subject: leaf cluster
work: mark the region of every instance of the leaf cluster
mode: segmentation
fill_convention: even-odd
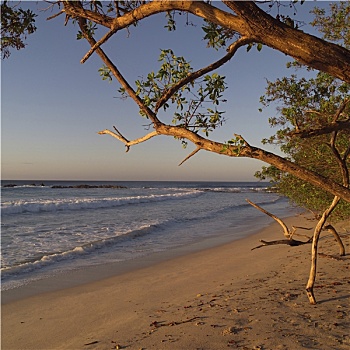
[[[35,17],[38,16],[30,10],[24,10],[21,8],[14,6],[9,6],[7,1],[3,1],[1,5],[1,45],[2,59],[10,57],[10,48],[14,48],[19,50],[25,47],[25,40],[27,39],[27,35],[34,33],[37,29],[35,25]]]
[[[238,36],[238,33],[223,27],[207,20],[203,20],[205,24],[201,27],[205,34],[204,39],[206,42],[207,40],[207,45],[208,49],[210,47],[215,49],[216,50],[220,49],[218,48],[226,47],[227,41],[235,36]]]
[[[349,2],[334,2],[330,4],[330,14],[328,15],[326,14],[326,10],[315,7],[312,11],[315,17],[311,24],[319,29],[319,31],[323,33],[325,39],[338,43],[342,45],[346,48],[350,48],[350,6]]]
[[[223,98],[223,93],[226,89],[225,77],[215,73],[206,75],[196,81],[192,81],[178,89],[177,88],[168,100],[163,105],[164,112],[172,107],[173,115],[172,124],[182,127],[197,132],[201,131],[207,134],[223,124],[224,120],[223,116],[224,112],[217,109],[220,103],[225,101]],[[164,93],[173,87],[180,81],[185,78],[193,72],[191,65],[182,57],[176,56],[171,49],[162,50],[158,60],[161,64],[158,72],[150,72],[147,77],[136,80],[136,94],[142,99],[144,104],[151,109],[154,110],[157,103]],[[120,88],[119,91],[123,97],[126,97],[126,92],[124,88]],[[146,116],[144,112],[140,110],[141,116]],[[204,108],[205,104],[211,105]]]
[[[289,77],[278,79],[274,82],[268,82],[265,95],[260,100],[264,107],[277,102],[277,115],[269,119],[271,127],[279,127],[275,135],[263,140],[263,143],[278,144],[287,157],[298,165],[331,179],[342,184],[342,174],[337,160],[330,146],[332,136],[328,134],[307,138],[300,138],[292,132],[313,130],[321,128],[332,123],[339,108],[349,96],[350,85],[336,79],[324,73],[318,73],[316,77],[311,79],[299,78],[294,73]],[[331,195],[321,189],[316,187],[289,174],[284,173],[271,165],[254,175],[261,179],[269,179],[275,184],[280,192],[290,198],[292,202],[316,212],[321,212],[328,206],[332,199]],[[348,150],[350,142],[350,133],[347,129],[337,133],[335,146],[341,157]],[[333,220],[341,219],[350,214],[350,203],[341,203],[332,215]],[[349,120],[350,108],[349,103],[336,120]],[[350,167],[349,158],[346,165]]]

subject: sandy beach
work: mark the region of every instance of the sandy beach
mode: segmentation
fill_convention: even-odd
[[[330,233],[325,232],[320,236],[318,272],[315,293],[318,304],[311,306],[304,291],[309,272],[311,248],[309,244],[296,247],[277,245],[250,250],[259,245],[259,239],[272,240],[283,238],[280,226],[274,222],[270,226],[249,237],[223,245],[194,252],[184,250],[173,255],[158,254],[119,266],[109,267],[107,274],[89,276],[89,269],[77,275],[63,276],[2,293],[2,350],[17,349],[137,349],[272,349],[350,349],[350,321],[349,316],[350,294],[350,223],[341,223],[336,227],[346,246],[346,256],[339,258],[339,248]],[[296,216],[284,220],[290,225],[313,227],[315,222],[303,216]],[[298,233],[311,235],[310,231],[299,230]]]

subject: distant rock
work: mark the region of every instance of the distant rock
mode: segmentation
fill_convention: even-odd
[[[7,184],[2,187],[15,187],[18,185],[16,184]]]

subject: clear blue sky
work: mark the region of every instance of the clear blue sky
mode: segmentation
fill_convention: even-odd
[[[97,131],[116,126],[129,139],[140,137],[146,133],[142,125],[147,123],[138,115],[138,110],[131,100],[123,101],[117,97],[118,84],[114,81],[110,84],[99,77],[98,69],[102,64],[96,54],[83,65],[78,62],[90,47],[84,40],[76,41],[77,28],[70,24],[64,28],[64,16],[49,21],[45,20],[52,12],[40,12],[37,21],[37,32],[28,38],[25,50],[13,51],[9,59],[2,61],[1,69],[2,125],[2,179],[83,180],[193,180],[254,181],[253,173],[264,163],[250,159],[234,159],[202,151],[179,167],[178,165],[193,149],[192,144],[185,150],[181,147],[181,143],[169,137],[159,137],[131,148],[126,154],[124,145],[112,137],[98,135]],[[253,48],[248,54],[243,47],[231,61],[217,72],[226,76],[229,88],[225,96],[229,102],[225,104],[227,123],[210,136],[217,141],[226,141],[232,138],[234,133],[241,134],[252,145],[261,146],[261,139],[273,133],[266,120],[273,114],[273,110],[258,113],[259,97],[263,94],[267,79],[271,80],[291,73],[284,68],[290,58],[266,47],[260,52]],[[204,41],[200,23],[192,17],[198,26],[186,26],[178,15],[177,32],[168,32],[163,27],[167,23],[163,14],[141,22],[137,28],[131,28],[129,38],[125,31],[118,33],[117,37],[104,49],[116,59],[116,65],[131,82],[157,68],[160,49],[172,48],[177,56],[184,56],[197,69],[210,63],[223,54],[212,49],[207,49]],[[316,4],[309,2],[299,8],[299,16],[306,20],[310,19],[309,10]],[[22,6],[37,9],[48,7],[45,3],[22,2]],[[308,25],[302,29],[307,32],[313,32]],[[102,36],[102,31],[97,31],[97,37]]]

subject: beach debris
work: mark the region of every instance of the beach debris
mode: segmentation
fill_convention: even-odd
[[[88,343],[85,343],[84,346],[87,346],[99,343],[99,341],[95,340],[96,341],[92,341]]]
[[[180,321],[174,321],[167,323],[162,323],[165,321],[155,321],[150,324],[151,327],[160,328],[158,327],[167,326],[173,326],[185,323],[191,322],[197,319],[201,319],[201,317],[193,317],[191,318],[186,320]]]
[[[116,349],[117,350],[125,348],[126,347],[119,344],[115,341],[112,340],[111,343],[114,344],[115,344],[112,349]]]
[[[223,336],[233,334],[231,333],[235,333],[235,331],[234,327],[229,327],[225,329],[222,331],[222,334]]]

